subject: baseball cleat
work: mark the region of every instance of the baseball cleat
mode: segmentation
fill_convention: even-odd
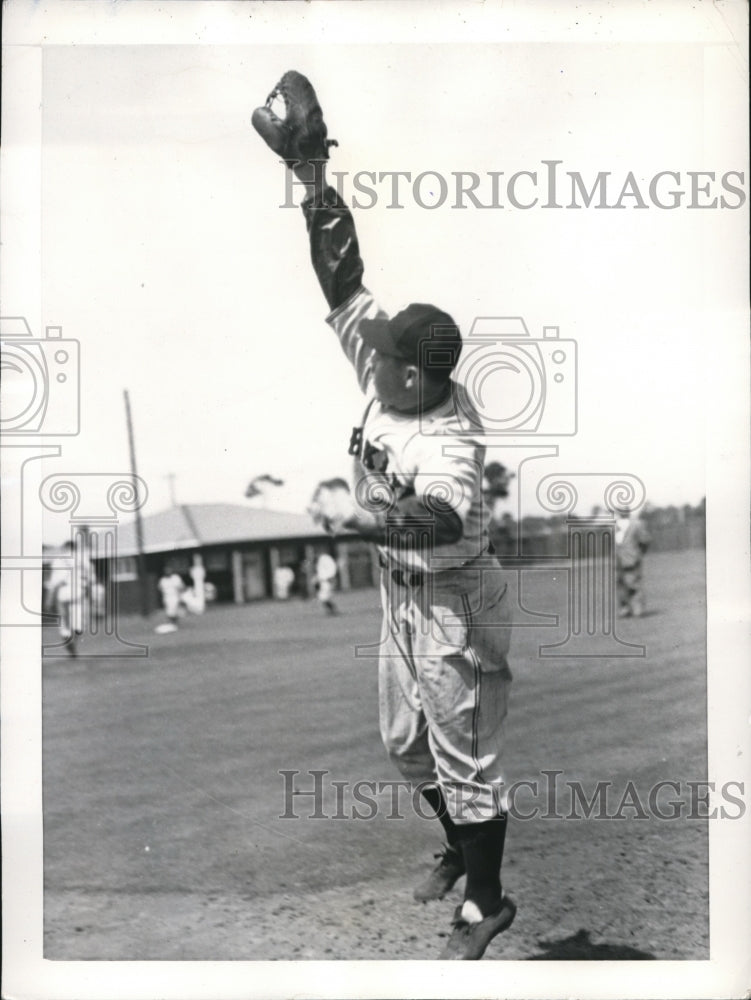
[[[462,906],[457,907],[453,922],[453,930],[448,942],[439,957],[442,960],[478,960],[482,957],[488,945],[493,938],[510,927],[516,914],[516,905],[510,898],[504,896],[497,911],[478,922],[470,923],[462,917]]]
[[[447,844],[442,850],[434,855],[439,861],[426,879],[415,888],[413,895],[416,900],[423,902],[442,899],[453,887],[459,878],[465,874],[465,865],[461,851]]]

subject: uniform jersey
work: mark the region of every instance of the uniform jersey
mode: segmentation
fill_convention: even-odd
[[[382,552],[395,565],[414,571],[433,571],[461,566],[488,550],[487,514],[482,498],[483,467],[485,448],[480,435],[472,431],[480,426],[480,421],[456,386],[443,403],[420,414],[403,414],[381,403],[374,391],[370,361],[371,352],[358,333],[361,320],[385,316],[370,292],[363,288],[328,316],[327,321],[336,333],[346,355],[355,369],[360,387],[367,397],[367,404],[361,425],[353,430],[349,451],[354,457],[353,477],[356,495],[387,495],[397,501],[411,495],[423,501],[432,497],[446,502],[462,520],[463,534],[459,541],[428,548],[382,547]]]
[[[69,557],[59,557],[52,562],[50,576],[46,586],[50,592],[58,602],[70,602],[83,601],[88,594],[91,587],[96,581],[93,565],[90,560],[77,556],[72,552]]]
[[[337,562],[331,556],[326,553],[322,553],[317,559],[316,568],[316,577],[318,581],[332,581],[336,576],[338,572]]]
[[[181,577],[176,573],[163,576],[158,583],[158,588],[161,594],[165,610],[168,616],[175,616],[178,612],[181,597],[185,588]]]

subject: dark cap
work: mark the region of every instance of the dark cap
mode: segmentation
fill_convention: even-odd
[[[402,359],[434,374],[445,373],[446,379],[457,363],[461,351],[462,341],[458,326],[450,315],[432,305],[413,303],[391,318],[367,319],[361,321],[359,331],[365,344],[375,349],[382,354]]]

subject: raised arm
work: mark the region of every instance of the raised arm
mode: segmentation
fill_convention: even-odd
[[[253,125],[272,150],[280,156],[305,190],[305,197],[301,205],[308,231],[312,264],[330,311],[328,321],[340,338],[344,352],[355,368],[360,386],[364,390],[370,377],[367,363],[369,352],[358,337],[357,328],[360,319],[386,316],[362,284],[364,269],[352,214],[338,194],[326,181],[326,167],[329,146],[337,143],[327,138],[327,129],[314,89],[305,77],[294,71],[288,71],[271,93],[264,107],[256,109],[252,119]],[[280,119],[271,108],[276,97],[284,101],[286,118]]]

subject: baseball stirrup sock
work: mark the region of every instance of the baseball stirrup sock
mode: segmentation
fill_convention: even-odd
[[[466,875],[465,901],[470,901],[477,905],[484,918],[499,909],[502,896],[500,873],[503,855],[507,822],[507,816],[504,814],[492,820],[458,827],[461,846],[465,863]]]
[[[448,813],[445,799],[440,788],[435,786],[431,786],[419,789],[422,795],[436,814],[444,830],[449,846],[456,846],[459,842],[459,831]]]

